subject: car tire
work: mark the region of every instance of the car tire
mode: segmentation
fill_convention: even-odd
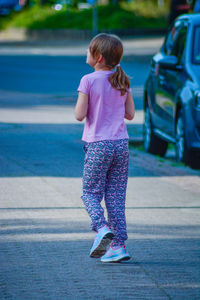
[[[176,125],[176,160],[179,162],[183,162],[188,165],[194,169],[199,169],[200,167],[200,158],[197,152],[189,148],[188,149],[186,138],[185,128],[185,124],[183,116],[183,112],[181,109],[178,114]]]
[[[150,111],[148,105],[145,110],[145,114],[143,131],[144,143],[144,147],[145,151],[156,155],[164,156],[167,150],[168,144],[167,142],[159,138],[153,131],[153,127],[151,119]]]

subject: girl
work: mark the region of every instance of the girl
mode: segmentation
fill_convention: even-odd
[[[127,238],[125,214],[125,203],[128,174],[128,163],[129,159],[128,144],[128,136],[124,119],[133,120],[135,110],[130,88],[130,81],[120,66],[120,62],[123,52],[123,44],[117,36],[105,34],[98,34],[91,42],[87,54],[87,64],[94,68],[94,72],[86,75],[82,77],[78,90],[79,94],[75,110],[75,116],[77,120],[81,121],[86,117],[82,140],[86,142],[84,148],[85,152],[85,156],[83,176],[83,194],[81,198],[92,221],[92,229],[96,232],[96,236],[90,252],[90,256],[95,258],[100,257],[102,262],[116,262],[131,259],[125,245]],[[104,216],[104,211],[100,203],[104,196],[108,218],[107,222]],[[112,240],[112,245],[107,249]]]

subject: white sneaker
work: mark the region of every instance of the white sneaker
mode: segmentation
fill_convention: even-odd
[[[101,262],[120,262],[125,260],[129,260],[131,258],[125,245],[121,246],[118,247],[113,249],[112,246],[112,244],[104,256],[101,257]]]
[[[108,226],[105,225],[105,226],[99,229],[98,233],[97,233],[92,247],[90,251],[90,257],[96,258],[100,257],[106,253],[107,249],[107,248],[111,242],[114,236],[114,235],[108,227]]]

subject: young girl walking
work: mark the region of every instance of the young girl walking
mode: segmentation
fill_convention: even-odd
[[[86,143],[84,147],[85,152],[85,156],[83,176],[83,192],[82,199],[92,222],[92,228],[96,233],[93,245],[90,251],[90,256],[96,258],[101,257],[101,262],[119,262],[123,260],[129,260],[130,256],[125,245],[127,238],[125,211],[125,203],[128,175],[129,152],[128,149],[128,135],[124,119],[133,120],[135,109],[130,87],[130,82],[127,76],[123,71],[120,65],[120,61],[123,53],[123,44],[117,36],[106,34],[99,34],[92,39],[87,54],[87,64],[94,68],[94,72],[86,75],[82,77],[78,90],[79,94],[75,110],[75,116],[77,120],[82,121],[86,117],[82,139]],[[107,221],[104,215],[104,210],[100,204],[104,196],[107,213]]]

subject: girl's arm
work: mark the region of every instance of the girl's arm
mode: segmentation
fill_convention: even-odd
[[[81,121],[86,117],[88,108],[88,95],[85,94],[81,92],[79,92],[79,93],[75,109],[75,118],[79,121]]]
[[[128,93],[127,98],[125,104],[125,118],[129,120],[132,120],[134,118],[135,112],[135,107],[132,95],[131,93]]]

